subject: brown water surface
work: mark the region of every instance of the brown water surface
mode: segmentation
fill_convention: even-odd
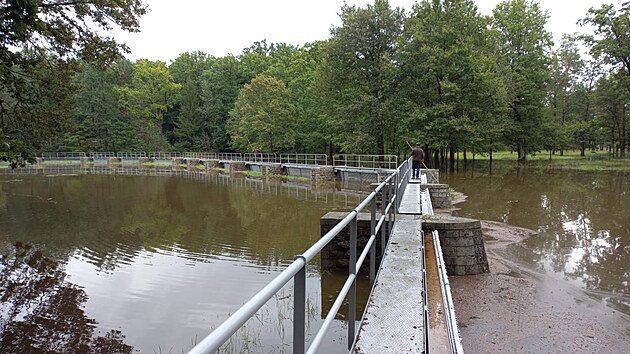
[[[313,191],[303,184],[288,183],[276,184],[253,179],[231,179],[222,175],[207,176],[196,173],[177,176],[137,176],[88,174],[66,175],[42,171],[33,175],[0,176],[0,352],[51,352],[70,353],[93,352],[185,352],[222,322],[319,238],[319,218],[328,211],[350,209],[363,198],[354,192]],[[289,284],[227,344],[225,352],[290,352],[293,290]],[[336,290],[323,287],[317,258],[308,268],[307,283],[308,337],[321,326],[325,306]],[[336,320],[323,350],[334,352],[345,347],[346,322]]]
[[[540,278],[542,283],[538,292],[539,301],[549,302],[552,306],[565,306],[573,311],[595,316],[619,312],[630,315],[630,174],[622,172],[586,172],[557,170],[538,165],[520,168],[511,163],[507,165],[496,165],[492,175],[483,169],[471,170],[443,176],[442,181],[468,196],[467,201],[458,205],[461,209],[454,214],[478,219],[500,221],[539,232],[521,243],[509,246],[505,251],[505,257],[528,267],[545,276]]]

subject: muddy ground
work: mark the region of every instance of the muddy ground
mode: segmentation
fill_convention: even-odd
[[[533,231],[496,222],[482,221],[490,270],[488,275],[449,277],[463,346],[466,353],[630,353],[630,316],[608,307],[602,297],[584,290],[580,286],[552,275],[525,263],[520,263],[515,255],[519,252],[529,252],[525,248],[519,246],[522,240],[530,236]]]

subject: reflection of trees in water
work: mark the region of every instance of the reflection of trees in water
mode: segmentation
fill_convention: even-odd
[[[87,317],[81,306],[87,300],[87,296],[83,290],[65,280],[66,275],[59,265],[28,245],[16,243],[9,253],[0,257],[0,352],[5,353],[132,353],[133,347],[124,343],[124,335],[119,331],[113,330],[102,336],[94,336],[96,321]]]
[[[77,176],[28,178],[3,189],[10,209],[0,210],[0,218],[8,220],[5,229],[11,240],[35,244],[56,259],[68,259],[78,248],[84,251],[83,255],[102,271],[111,271],[120,265],[132,263],[139,252],[172,249],[185,250],[185,256],[203,261],[216,255],[250,259],[261,265],[272,265],[293,260],[294,255],[305,250],[319,237],[319,219],[326,209],[336,206],[334,198],[313,202],[297,199],[298,195],[272,184],[255,183],[254,188],[228,183],[221,186],[222,180],[214,181],[210,178],[198,181],[176,176],[147,177],[143,176],[120,176],[81,175]],[[307,190],[296,191],[303,198]]]
[[[627,297],[630,293],[628,282],[630,274],[630,206],[630,174],[622,172],[589,172],[550,170],[542,168],[527,168],[523,171],[514,170],[503,173],[495,173],[491,176],[481,174],[471,177],[472,173],[449,177],[454,187],[468,195],[467,203],[460,205],[463,209],[460,215],[489,220],[506,221],[511,224],[537,230],[540,234],[530,238],[524,243],[532,252],[517,252],[522,256],[541,265],[546,264],[555,271],[573,279],[580,279],[588,289],[616,294],[621,297]],[[515,246],[514,251],[523,249]],[[623,311],[630,314],[630,308]],[[611,298],[610,302],[620,302]]]

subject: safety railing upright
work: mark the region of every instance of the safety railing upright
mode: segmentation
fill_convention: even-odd
[[[406,161],[374,189],[366,198],[341,221],[301,255],[297,255],[292,263],[224,322],[196,345],[188,354],[214,353],[281,289],[292,280],[294,288],[293,341],[293,354],[316,353],[323,342],[324,337],[347,296],[348,300],[348,336],[347,349],[351,349],[356,338],[356,276],[368,255],[370,256],[370,283],[373,287],[376,275],[376,238],[380,237],[382,255],[392,229],[401,189],[401,183],[404,179],[399,174],[408,175],[408,162]],[[349,275],[322,324],[306,351],[305,329],[306,325],[306,265],[316,257],[342,230],[349,226],[350,232]],[[359,212],[369,206],[370,210],[370,237],[360,255],[357,254],[357,228]],[[381,213],[377,219],[377,198],[380,194],[381,201]]]

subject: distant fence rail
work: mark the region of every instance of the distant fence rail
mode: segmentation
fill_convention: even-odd
[[[218,159],[218,155],[217,153],[203,152],[185,152],[183,153],[182,153],[181,157],[185,158],[206,159]]]
[[[325,154],[280,154],[280,163],[287,164],[310,165],[316,165],[318,166],[323,165],[328,165],[328,156]]]
[[[118,152],[116,155],[116,157],[127,159],[136,159],[143,158],[147,157],[147,156],[146,152]]]
[[[44,152],[38,157],[40,157],[45,160],[77,160],[83,157],[85,157],[86,154],[83,152]]]
[[[247,153],[243,154],[243,161],[253,162],[274,163],[275,163],[279,162],[278,157],[276,153]]]
[[[116,157],[116,153],[114,152],[89,152],[88,151],[87,156],[94,159],[104,159]]]
[[[175,158],[182,157],[182,153],[180,152],[151,152],[147,154],[147,157],[155,159],[166,159],[164,160]]]
[[[339,166],[359,168],[384,169],[396,169],[398,165],[398,158],[394,155],[368,155],[346,154],[338,154],[333,156],[333,166],[337,167]]]
[[[300,165],[346,167],[360,169],[380,169],[395,170],[398,166],[398,158],[394,155],[337,154],[333,156],[331,161],[327,154],[272,153],[254,152],[250,153],[228,152],[44,152],[37,156],[45,160],[79,160],[86,157],[96,160],[105,160],[111,158],[118,158],[131,160],[143,158],[150,158],[160,160],[169,160],[175,158],[192,158],[210,160],[218,160],[228,162],[249,162],[274,163]]]

